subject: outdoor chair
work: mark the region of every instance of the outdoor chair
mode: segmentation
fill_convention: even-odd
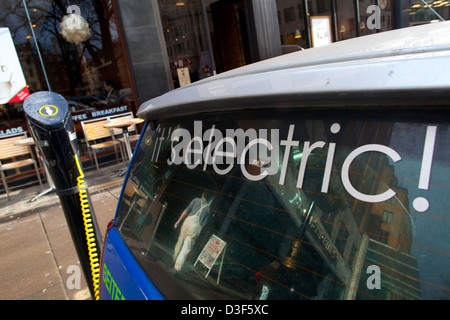
[[[119,163],[119,159],[117,151],[117,147],[119,149],[123,160],[124,158],[124,152],[122,148],[121,143],[115,139],[110,129],[104,127],[107,122],[107,118],[98,119],[88,120],[81,122],[82,127],[89,155],[92,162],[92,154],[93,154],[97,170],[99,170],[99,166],[97,156],[97,152],[103,149],[114,147],[117,162]]]
[[[2,181],[5,188],[8,199],[9,201],[10,199],[9,195],[10,191],[5,174],[5,171],[10,170],[21,168],[27,166],[33,165],[36,174],[40,185],[42,189],[42,183],[38,166],[37,162],[31,149],[31,146],[27,145],[21,145],[17,143],[27,137],[27,133],[4,137],[0,138],[0,172]]]

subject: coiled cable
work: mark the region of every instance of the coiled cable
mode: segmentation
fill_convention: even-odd
[[[77,183],[84,225],[88,250],[91,271],[95,300],[99,300],[99,289],[100,269],[99,256],[96,239],[95,237],[93,221],[92,217],[84,178],[85,177],[83,172],[77,155],[75,153],[75,159],[78,170],[80,175],[77,179]]]

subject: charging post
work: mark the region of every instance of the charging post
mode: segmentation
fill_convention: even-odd
[[[67,101],[61,95],[51,92],[38,92],[29,96],[24,103],[24,110],[30,130],[37,146],[40,150],[46,167],[53,181],[55,191],[59,198],[80,262],[87,283],[92,296],[96,296],[96,288],[92,266],[92,251],[96,251],[97,258],[100,259],[101,240],[97,222],[92,208],[89,204],[91,224],[89,231],[85,230],[86,216],[82,214],[87,210],[80,197],[79,177],[83,176],[76,138],[76,132]],[[94,240],[89,243],[87,235],[88,231]],[[84,197],[88,197],[87,190],[83,191]]]

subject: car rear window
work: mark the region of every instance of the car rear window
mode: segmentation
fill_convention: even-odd
[[[448,209],[450,205],[450,132],[448,122],[439,112],[408,110],[395,112],[391,110],[329,110],[273,109],[261,111],[222,113],[163,120],[146,128],[130,169],[119,206],[116,226],[137,260],[149,277],[167,298],[186,299],[450,299],[450,214]]]

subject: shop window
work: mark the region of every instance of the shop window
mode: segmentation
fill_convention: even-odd
[[[354,1],[342,0],[336,0],[337,22],[338,40],[343,40],[352,38],[356,37],[357,33],[356,34],[355,17],[354,15],[355,11],[354,6]]]
[[[214,58],[211,54],[211,48],[208,47],[208,41],[207,37],[210,37],[210,27],[207,22],[207,18],[202,15],[204,11],[203,2],[198,0],[194,1],[176,3],[160,0],[158,2],[161,19],[167,50],[170,66],[172,79],[175,88],[184,85],[188,84],[207,77],[213,75],[215,71],[214,62]]]
[[[304,19],[304,12],[303,5],[301,4],[299,4],[297,8],[298,10],[299,17],[300,21],[302,19]]]
[[[289,23],[290,22],[295,21],[296,17],[295,16],[295,12],[294,7],[290,7],[285,9],[284,10],[284,19],[285,23]]]
[[[450,1],[427,1],[428,6],[423,3],[422,1],[414,0],[403,6],[403,15],[406,16],[410,26],[424,24],[429,23],[433,21],[448,20],[450,19]]]
[[[308,1],[308,6],[309,12],[311,16],[320,15],[330,15],[331,13],[331,0],[314,0],[312,1]]]
[[[219,1],[214,0],[206,1],[197,0],[177,3],[159,0],[158,3],[165,40],[168,54],[172,80],[175,88],[200,80],[218,73],[237,68],[253,61],[250,48],[249,33],[246,8],[243,0]],[[278,12],[279,16],[283,14]]]
[[[288,47],[282,48],[284,53],[289,53],[295,50],[301,50],[301,48],[307,48],[306,31],[304,16],[303,6],[302,1],[294,7],[292,7],[292,2],[285,0],[277,0],[277,5],[278,11],[285,13],[282,20],[279,16],[279,21],[280,35],[286,40],[282,41],[282,45],[293,47]]]
[[[331,12],[331,5],[330,0],[318,0],[317,3],[318,9],[317,7],[318,13],[327,13]]]
[[[125,61],[123,49],[120,43],[116,20],[116,15],[111,1],[70,1],[70,5],[77,8],[75,12],[85,19],[89,26],[90,32],[87,40],[76,44],[68,38],[62,37],[60,23],[67,14],[68,2],[59,0],[35,2],[28,1],[27,7],[19,0],[12,1],[1,1],[2,9],[0,13],[0,27],[5,27],[10,30],[30,94],[39,91],[50,90],[60,94],[73,105],[79,106],[83,110],[92,108],[101,109],[111,104],[111,97],[116,96],[114,103],[118,106],[126,105],[127,111],[135,111],[131,86]],[[0,105],[2,113],[0,122],[5,125],[9,125],[16,120],[26,130],[21,103],[10,103]],[[113,84],[115,90],[110,95],[105,86],[106,79]]]

